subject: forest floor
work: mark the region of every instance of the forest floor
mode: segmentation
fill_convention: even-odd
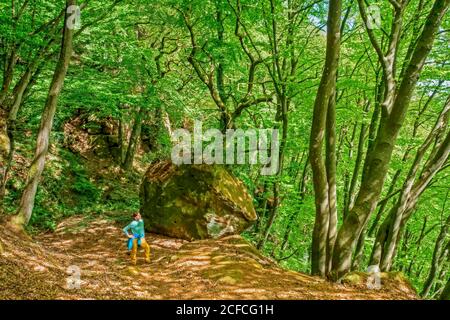
[[[120,225],[109,217],[86,217],[74,216],[59,224],[55,232],[42,234],[31,237],[17,234],[0,224],[0,299],[418,299],[409,283],[397,277],[382,277],[381,290],[368,289],[365,281],[361,284],[336,284],[301,273],[282,269],[274,262],[262,256],[256,249],[240,236],[230,236],[217,240],[187,241],[151,234],[146,237],[151,247],[152,261],[148,264],[144,262],[143,252],[139,252],[137,265],[131,267]],[[80,280],[78,289],[70,273],[79,267]]]

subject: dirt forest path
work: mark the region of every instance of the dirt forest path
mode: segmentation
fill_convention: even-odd
[[[89,220],[79,217],[73,217],[62,222],[53,233],[48,233],[29,239],[19,237],[0,225],[0,238],[3,249],[0,255],[0,299],[202,299],[417,299],[410,286],[394,284],[384,286],[379,290],[370,290],[363,286],[348,286],[329,283],[319,278],[300,273],[282,269],[270,260],[260,255],[255,249],[239,236],[231,236],[217,240],[208,240],[189,242],[148,233],[146,237],[151,247],[151,264],[145,264],[142,251],[139,252],[137,267],[130,265],[120,225],[104,218]],[[72,280],[70,273],[80,268],[79,289]]]

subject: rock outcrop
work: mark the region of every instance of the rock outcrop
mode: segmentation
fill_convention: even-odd
[[[144,176],[140,189],[141,213],[146,223],[146,227],[149,231],[172,237],[190,240],[198,239],[217,238],[227,235],[240,233],[251,225],[257,218],[251,197],[248,193],[242,182],[232,175],[224,166],[203,164],[199,165],[185,165],[177,166],[168,161],[161,161],[151,165]]]

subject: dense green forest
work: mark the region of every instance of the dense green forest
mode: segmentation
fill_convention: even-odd
[[[72,216],[114,216],[125,224],[130,214],[141,207],[138,188],[149,164],[170,159],[177,129],[194,130],[195,121],[201,121],[204,130],[213,128],[225,133],[229,129],[277,129],[279,133],[278,168],[272,175],[261,174],[261,164],[235,164],[225,166],[246,186],[259,219],[242,234],[263,254],[286,268],[339,282],[351,271],[403,272],[423,299],[450,299],[450,125],[450,27],[449,0],[327,0],[95,0],[2,0],[0,4],[0,177],[1,219],[33,235],[55,230],[58,223]]]

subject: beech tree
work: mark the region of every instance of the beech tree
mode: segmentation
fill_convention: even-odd
[[[58,102],[58,98],[62,89],[72,54],[72,41],[75,30],[74,11],[76,4],[76,0],[67,0],[66,2],[63,32],[60,55],[55,69],[42,115],[40,127],[37,138],[35,154],[27,176],[27,182],[21,198],[19,207],[16,216],[12,219],[12,223],[17,226],[22,227],[29,222],[33,210],[36,193],[41,175],[44,169],[45,164],[45,160],[48,150],[51,130]]]
[[[335,108],[336,78],[338,66],[340,43],[341,11],[342,5],[341,0],[336,0],[329,3],[327,28],[327,42],[325,64],[314,106],[313,120],[311,129],[310,148],[310,161],[312,170],[315,195],[316,217],[313,234],[312,251],[312,273],[324,276],[329,270],[336,234],[337,222],[336,199],[336,174],[335,167],[336,163],[335,148]],[[326,148],[326,164],[323,159],[322,149],[325,136],[327,141]]]
[[[402,25],[402,17],[408,2],[390,1],[393,7],[394,14],[387,52],[383,52],[372,30],[367,24],[368,20],[364,3],[360,0],[359,4],[361,16],[366,26],[367,33],[372,45],[376,52],[383,69],[383,79],[385,88],[381,116],[376,137],[372,149],[365,159],[364,170],[359,191],[353,207],[343,222],[338,234],[333,254],[332,270],[334,278],[338,278],[350,270],[352,254],[359,236],[375,208],[379,199],[386,176],[396,139],[405,119],[413,92],[427,57],[430,52],[441,21],[448,8],[450,1],[442,0],[435,1],[429,13],[405,71],[401,80],[396,86],[395,71],[400,33]]]
[[[253,197],[258,221],[242,234],[262,254],[275,260],[285,268],[339,281],[350,271],[362,272],[377,265],[383,272],[402,271],[425,300],[447,295],[450,270],[448,228],[449,143],[450,93],[448,82],[450,76],[448,44],[450,40],[449,0],[330,0],[192,0],[85,0],[77,2],[82,15],[81,29],[66,30],[68,1],[1,1],[0,13],[0,219],[28,226],[34,231],[51,231],[69,215],[119,214],[138,209],[140,200],[136,190],[144,169],[154,162],[170,158],[178,128],[191,130],[196,121],[203,122],[203,129],[225,132],[229,129],[279,129],[278,167],[272,176],[261,175],[261,164],[227,164],[226,169],[240,179]],[[246,136],[245,155],[251,153],[249,140]]]

